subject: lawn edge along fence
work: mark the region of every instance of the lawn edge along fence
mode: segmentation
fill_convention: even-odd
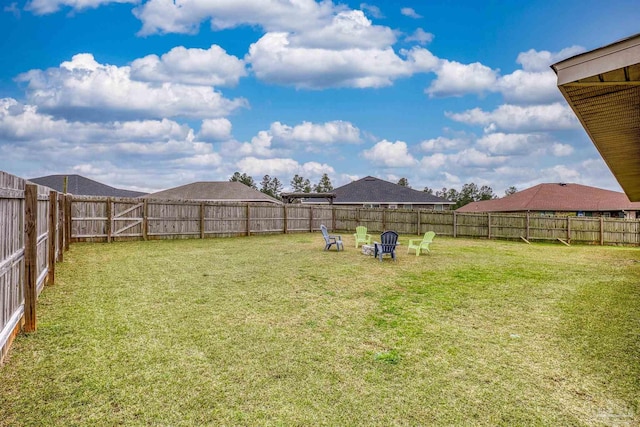
[[[0,364],[1,366],[16,335],[22,330],[33,333],[37,328],[36,301],[45,284],[52,285],[55,281],[55,263],[62,261],[64,248],[68,248],[69,234],[65,235],[64,230],[70,231],[70,222],[66,220],[64,207],[71,201],[67,197],[47,187],[35,185],[21,178],[0,171]]]

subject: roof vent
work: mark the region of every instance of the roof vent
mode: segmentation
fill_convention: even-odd
[[[564,183],[562,183],[562,182],[558,184],[561,186],[565,186],[568,184]]]

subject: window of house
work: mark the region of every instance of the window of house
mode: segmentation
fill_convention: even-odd
[[[413,205],[411,204],[404,204],[403,207],[403,209],[413,209]]]
[[[397,209],[397,204],[389,204],[388,207],[390,209]]]
[[[368,208],[378,208],[381,206],[378,204],[364,204],[363,207]]]

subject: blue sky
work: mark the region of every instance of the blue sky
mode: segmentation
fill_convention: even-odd
[[[618,185],[559,92],[550,64],[639,32],[640,12],[636,1],[597,2],[593,1],[410,1],[216,0],[10,0],[4,2],[0,15],[2,63],[0,70],[0,170],[26,178],[55,174],[79,174],[116,187],[145,191],[159,190],[196,181],[226,180],[236,171],[247,173],[259,182],[266,173],[288,185],[295,173],[316,182],[326,172],[336,187],[370,174],[394,182],[404,176],[415,189],[461,188],[465,182],[491,186],[500,197],[510,185],[521,190],[542,182],[572,182],[620,191]]]

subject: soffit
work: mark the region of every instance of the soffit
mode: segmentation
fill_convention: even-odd
[[[597,50],[573,57],[552,66],[558,77],[558,86],[561,91],[610,169],[631,201],[640,201],[640,34]]]

